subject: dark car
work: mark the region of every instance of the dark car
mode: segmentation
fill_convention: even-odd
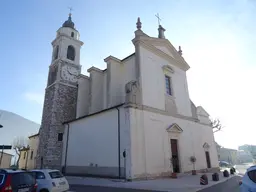
[[[219,166],[221,167],[230,168],[233,166],[231,164],[225,161],[219,161]]]
[[[37,189],[37,185],[36,180],[31,173],[25,171],[19,170],[1,169],[0,170],[0,192],[36,192]]]

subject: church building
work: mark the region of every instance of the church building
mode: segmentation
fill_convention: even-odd
[[[135,52],[122,60],[111,55],[104,59],[107,68],[103,70],[93,66],[88,69],[89,76],[81,74],[80,49],[83,44],[80,40],[79,33],[75,27],[70,14],[68,19],[57,32],[57,36],[52,43],[53,48],[52,63],[50,64],[48,82],[46,89],[42,121],[39,136],[39,152],[37,158],[37,167],[57,168],[69,175],[91,175],[115,177],[133,179],[169,176],[172,172],[179,173],[189,172],[194,169],[200,171],[211,171],[218,168],[218,160],[214,137],[208,113],[200,106],[196,107],[190,99],[186,73],[190,67],[183,58],[181,48],[177,51],[169,40],[165,38],[165,30],[160,24],[158,30],[158,37],[151,37],[143,32],[140,18],[137,19],[135,36],[132,40]],[[197,158],[195,163],[190,162],[192,157]]]

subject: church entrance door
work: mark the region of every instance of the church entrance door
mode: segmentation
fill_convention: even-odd
[[[206,151],[205,154],[206,156],[207,168],[211,168],[211,166],[210,155],[208,151]]]
[[[180,172],[179,161],[178,146],[178,140],[176,139],[171,139],[171,144],[172,160],[173,170],[175,173],[179,173]]]

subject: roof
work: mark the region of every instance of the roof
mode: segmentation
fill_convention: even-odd
[[[0,173],[16,173],[25,172],[27,171],[22,170],[8,169],[0,169]]]
[[[69,121],[63,122],[63,124],[67,124],[81,119],[95,115],[99,114],[103,112],[105,112],[112,109],[117,108],[125,104],[124,103],[117,105],[103,110],[87,115],[85,115],[75,119]]]
[[[32,169],[34,170],[29,170],[33,172],[34,171],[38,171],[47,172],[60,171],[56,169]]]
[[[27,138],[31,138],[34,137],[39,136],[39,133],[32,135]]]
[[[75,29],[74,26],[74,22],[72,21],[71,14],[69,14],[68,20],[67,20],[63,23],[62,27],[68,27],[74,29]]]

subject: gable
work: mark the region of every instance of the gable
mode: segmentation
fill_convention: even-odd
[[[161,39],[149,37],[148,37],[144,39],[139,41],[141,46],[142,45],[145,48],[149,50],[170,62],[173,65],[185,71],[187,71],[190,67],[183,58],[177,51],[170,42],[166,39]]]
[[[198,106],[197,109],[197,114],[201,116],[208,117],[209,117],[209,115],[206,111],[202,106]]]
[[[180,133],[184,131],[179,127],[180,126],[175,123],[173,124],[167,127],[169,128],[165,129],[168,131],[166,132],[173,132]]]
[[[204,149],[209,149],[210,147],[210,146],[206,141],[203,146]]]
[[[167,47],[161,46],[155,46],[155,47],[165,53],[173,58],[174,58],[173,54],[171,52]]]

